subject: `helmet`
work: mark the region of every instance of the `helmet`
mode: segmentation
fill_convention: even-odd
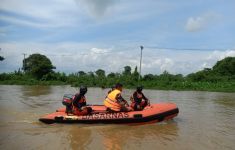
[[[137,86],[136,90],[139,92],[141,92],[143,90],[143,86]]]
[[[85,86],[81,86],[80,89],[80,94],[84,94],[82,95],[86,94],[87,90],[87,87]]]

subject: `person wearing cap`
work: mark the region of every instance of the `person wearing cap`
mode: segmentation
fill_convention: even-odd
[[[92,109],[91,107],[87,107],[86,104],[86,99],[85,95],[87,92],[87,87],[83,86],[80,87],[80,92],[76,94],[75,95],[73,98],[72,107],[73,105],[73,114],[78,115],[86,115],[91,113]]]
[[[119,83],[118,82],[115,86],[115,88],[111,91],[109,92],[104,101],[104,105],[108,108],[106,109],[112,112],[129,111],[133,110],[129,107],[129,105],[126,100],[123,100],[125,99],[121,96],[122,88],[123,90],[123,85]]]
[[[131,107],[136,111],[143,110],[149,103],[149,101],[142,92],[143,88],[143,86],[138,86],[136,89],[136,90],[132,95],[130,99],[132,103],[131,102]]]

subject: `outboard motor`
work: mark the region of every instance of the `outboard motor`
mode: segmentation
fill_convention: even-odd
[[[66,106],[66,113],[72,113],[72,103],[74,95],[70,94],[65,94],[63,97],[62,104]]]

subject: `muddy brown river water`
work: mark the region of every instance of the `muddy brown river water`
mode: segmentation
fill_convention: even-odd
[[[151,150],[157,149],[162,150],[235,150],[235,93],[200,92],[190,91],[172,91],[144,90],[145,95],[150,99],[152,103],[163,102],[172,102],[176,103],[180,111],[178,116],[174,119],[166,122],[142,125],[135,126],[123,125],[104,125],[100,124],[96,125],[68,124],[55,124],[49,125],[39,122],[38,118],[44,114],[53,112],[58,108],[62,106],[61,101],[64,94],[69,93],[74,94],[78,89],[68,86],[14,86],[0,85],[0,150],[10,150],[15,149],[19,150],[34,149],[32,150],[44,149],[71,150],[83,149],[102,150],[117,150],[121,149],[136,150],[140,149]],[[88,103],[93,104],[102,104],[105,95],[109,89],[89,88],[87,95]],[[133,90],[124,90],[123,96],[128,99]]]

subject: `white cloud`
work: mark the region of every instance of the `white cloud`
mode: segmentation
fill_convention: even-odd
[[[235,50],[228,50],[224,51],[213,51],[213,53],[208,56],[207,59],[208,60],[220,60],[225,58],[226,57],[230,56],[235,57]]]
[[[189,32],[196,32],[201,30],[209,26],[209,25],[213,26],[212,22],[214,22],[218,17],[219,19],[219,15],[214,13],[205,13],[207,14],[202,14],[204,15],[196,17],[192,17],[188,18],[187,22],[185,26],[185,29]]]
[[[33,53],[40,53],[45,55],[49,57],[54,65],[57,67],[57,71],[63,71],[68,73],[75,72],[81,70],[88,72],[89,71],[94,71],[98,69],[102,69],[106,70],[106,73],[115,72],[122,72],[124,66],[129,65],[134,69],[137,65],[139,68],[139,59],[140,61],[139,51],[133,50],[133,47],[124,50],[123,47],[116,46],[108,47],[99,46],[97,43],[78,43],[68,42],[53,44],[31,43],[22,43],[13,42],[9,43],[0,43],[0,47],[2,48],[1,53],[6,59],[4,61],[0,62],[1,64],[0,72],[7,72],[16,70],[22,66],[23,57],[22,53],[27,53],[27,57]],[[206,67],[212,67],[217,61],[222,59],[228,56],[235,56],[235,50],[219,51],[175,51],[169,50],[155,51],[144,49],[143,53],[142,70],[142,74],[146,74],[150,73],[155,74],[159,74],[166,70],[174,74],[186,74],[198,71]]]
[[[170,58],[164,57],[166,58],[162,57],[164,58],[150,58],[144,61],[143,66],[143,68],[151,69],[155,69],[159,71],[160,73],[166,70],[169,71],[174,72],[173,69],[174,65],[174,61]]]
[[[200,68],[204,69],[202,68],[210,68],[214,66],[216,62],[225,58],[226,57],[230,57],[228,56],[233,57],[235,57],[235,50],[233,50],[219,51],[216,50],[214,51],[205,58],[204,63],[200,66],[203,66]]]
[[[174,64],[173,60],[169,59],[170,58],[165,58],[163,61],[163,62],[160,68],[161,68],[161,71],[170,70],[172,69],[170,68],[172,68]]]
[[[99,54],[103,54],[109,52],[111,50],[109,49],[105,49],[95,48],[91,48],[91,50],[89,50],[93,53]]]
[[[55,45],[53,44],[31,43],[20,43],[13,42],[9,43],[0,43],[2,49],[1,54],[6,58],[1,65],[0,72],[8,71],[7,72],[16,70],[22,66],[22,61],[23,57],[22,53],[26,53],[27,57],[31,54],[36,53],[40,53],[45,55],[50,58],[53,64],[57,67],[57,71],[74,72],[79,70],[90,71],[94,71],[100,68],[105,70],[108,72],[121,72],[125,65],[129,65],[133,67],[137,65],[135,59],[135,55],[126,55],[126,53],[120,52],[115,52],[112,47],[110,48],[97,48],[93,46],[98,44],[88,43],[90,44],[70,43],[60,43]]]

